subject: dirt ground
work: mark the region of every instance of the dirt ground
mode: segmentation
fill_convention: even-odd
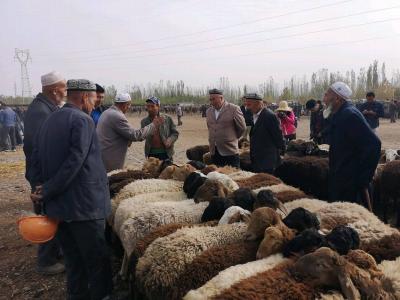
[[[24,155],[20,147],[16,153],[0,152],[0,188],[1,192],[0,207],[0,299],[65,299],[65,275],[60,275],[49,277],[39,275],[35,273],[36,259],[36,246],[30,244],[21,239],[17,231],[16,220],[31,210],[31,204],[29,198],[29,187],[24,177]],[[180,136],[176,144],[175,163],[182,163],[186,161],[185,150],[190,147],[201,144],[207,144],[207,131],[205,120],[197,116],[183,116],[183,126],[179,127]],[[383,148],[389,148],[400,149],[400,123],[390,124],[387,120],[383,120],[378,132],[383,142]],[[144,143],[133,143],[129,150],[126,161],[126,165],[137,167],[141,165],[144,159],[143,149]],[[304,117],[299,121],[298,138],[307,138],[309,133],[309,120]],[[131,124],[138,127],[142,116],[129,116]]]

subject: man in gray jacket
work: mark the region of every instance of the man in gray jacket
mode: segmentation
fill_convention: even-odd
[[[123,168],[128,147],[132,141],[142,141],[154,131],[162,122],[162,118],[156,118],[147,126],[141,129],[135,130],[129,123],[125,115],[129,108],[131,99],[129,94],[126,93],[117,95],[113,105],[102,114],[97,125],[97,133],[99,140],[103,162],[107,172],[114,170]]]

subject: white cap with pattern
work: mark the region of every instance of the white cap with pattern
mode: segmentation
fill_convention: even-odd
[[[63,76],[58,72],[56,71],[52,71],[52,72],[45,74],[41,76],[41,82],[42,86],[49,86],[65,80]]]
[[[352,92],[350,88],[346,83],[342,82],[334,82],[330,87],[330,89],[336,93],[339,96],[346,100],[350,99]]]
[[[116,103],[123,103],[130,102],[131,100],[131,98],[129,94],[127,93],[118,93],[114,101]]]

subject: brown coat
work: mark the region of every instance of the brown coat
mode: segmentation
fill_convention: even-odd
[[[226,156],[238,154],[239,151],[238,146],[238,140],[243,134],[246,128],[245,120],[239,106],[226,102],[226,100],[219,114],[218,119],[215,118],[215,109],[212,107],[208,108],[206,113],[209,136],[210,154],[215,155],[215,144],[217,147],[219,152],[222,156]]]

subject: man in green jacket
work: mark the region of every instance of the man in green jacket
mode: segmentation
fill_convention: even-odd
[[[156,97],[152,96],[146,100],[146,109],[148,113],[147,117],[141,120],[141,127],[143,128],[153,122],[154,117],[160,117],[165,121],[148,136],[146,137],[145,146],[145,157],[154,157],[159,159],[164,160],[168,159],[173,160],[174,148],[174,144],[178,138],[179,134],[173,121],[171,117],[165,114],[160,114],[160,100]]]

